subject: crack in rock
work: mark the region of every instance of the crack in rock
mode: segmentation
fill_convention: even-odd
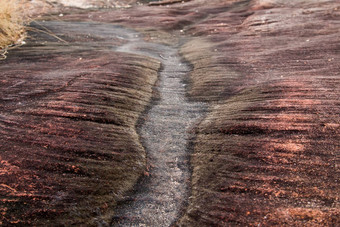
[[[110,46],[109,42],[105,48],[115,51],[140,55],[153,58],[161,62],[163,68],[159,73],[159,82],[157,87],[160,98],[155,102],[147,114],[146,119],[138,130],[142,143],[146,150],[149,169],[148,175],[137,184],[133,195],[129,196],[117,206],[111,225],[116,226],[169,226],[177,220],[185,208],[189,195],[190,175],[189,152],[190,129],[202,115],[205,108],[204,103],[190,102],[186,97],[186,84],[182,81],[191,68],[180,57],[176,47],[142,41],[140,33],[124,27],[106,24],[82,22],[55,22],[51,21],[47,23],[56,30],[75,34],[84,33],[96,39],[118,39],[126,43],[118,47]],[[102,225],[100,220],[97,225]]]
[[[129,30],[130,35],[126,35],[128,43],[118,48],[117,51],[148,56],[156,59],[160,61],[162,65],[162,69],[159,75],[159,84],[157,88],[159,92],[160,98],[149,111],[146,120],[139,130],[142,142],[147,152],[148,162],[150,167],[149,176],[137,185],[137,191],[126,201],[117,207],[111,224],[114,226],[169,226],[177,220],[184,208],[189,194],[190,175],[188,143],[190,136],[188,132],[195,122],[200,118],[205,107],[203,103],[193,102],[189,102],[186,97],[185,83],[183,81],[185,76],[190,70],[189,65],[183,62],[178,53],[176,48],[160,44],[150,43],[142,41],[137,33],[133,33]]]

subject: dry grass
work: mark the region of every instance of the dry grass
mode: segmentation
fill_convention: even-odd
[[[25,36],[25,28],[24,23],[26,20],[24,12],[24,8],[25,4],[23,1],[15,0],[0,0],[0,59],[4,59],[6,55],[8,47],[16,44],[20,44]]]

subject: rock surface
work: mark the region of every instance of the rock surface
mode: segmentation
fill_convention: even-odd
[[[340,224],[339,183],[340,122],[339,113],[340,80],[339,75],[339,4],[334,1],[295,1],[291,4],[281,0],[275,4],[263,3],[276,1],[237,2],[222,12],[217,7],[209,18],[186,28],[186,32],[198,37],[186,44],[182,50],[187,59],[194,64],[190,94],[195,99],[208,101],[211,105],[210,112],[197,128],[197,137],[192,157],[193,175],[192,180],[193,192],[187,214],[180,220],[179,225],[188,226],[226,226],[230,225],[251,226],[336,226]]]
[[[95,225],[94,217],[111,212],[115,203],[126,191],[131,189],[146,167],[145,152],[135,128],[141,114],[150,103],[160,63],[148,57],[121,53],[112,50],[124,42],[125,32],[116,27],[92,23],[87,23],[39,22],[39,27],[45,27],[69,43],[58,42],[54,37],[33,34],[29,44],[12,52],[7,60],[1,62],[1,105],[0,132],[1,182],[0,186],[1,198],[0,204],[2,216],[0,220],[3,225],[65,225],[78,224]]]
[[[66,223],[94,223],[110,219],[114,213],[114,206],[146,170],[144,150],[140,143],[135,127],[141,114],[150,102],[160,63],[152,58],[113,52],[114,48],[124,43],[124,39],[112,35],[107,27],[116,24],[137,29],[144,34],[145,41],[173,44],[178,44],[184,36],[186,41],[180,48],[181,55],[194,66],[188,81],[188,97],[193,100],[206,102],[209,108],[206,118],[201,121],[193,132],[193,140],[191,192],[187,210],[177,222],[178,226],[227,226],[231,225],[250,226],[336,226],[340,224],[339,186],[340,117],[339,32],[340,6],[336,0],[296,0],[292,1],[274,0],[194,0],[189,2],[162,6],[135,6],[129,9],[115,10],[65,12],[63,19],[73,21],[83,21],[83,30],[78,33],[61,31],[66,27],[55,22],[50,28],[69,44],[62,44],[40,34],[36,41],[11,53],[6,61],[0,62],[1,94],[0,130],[1,182],[0,186],[2,223],[47,223],[50,217],[68,217]],[[85,28],[94,33],[86,36]],[[44,44],[42,40],[51,40]]]

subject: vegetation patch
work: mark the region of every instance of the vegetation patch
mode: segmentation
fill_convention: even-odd
[[[24,11],[24,5],[25,5],[22,1],[16,0],[18,1],[6,0],[1,0],[0,3],[0,59],[6,58],[6,54],[9,47],[13,45],[17,45],[22,43],[26,35],[24,23],[27,21]]]

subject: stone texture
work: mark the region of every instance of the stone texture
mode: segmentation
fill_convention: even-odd
[[[231,225],[250,226],[292,225],[297,226],[339,226],[339,139],[340,131],[339,108],[339,4],[334,0],[305,0],[283,1],[279,0],[215,1],[196,0],[167,6],[135,6],[131,9],[94,12],[64,13],[64,20],[85,21],[118,24],[136,28],[145,34],[145,39],[152,42],[175,43],[182,42],[181,53],[193,65],[193,71],[187,80],[190,84],[188,94],[191,99],[205,102],[210,106],[208,116],[196,127],[191,162],[193,170],[192,181],[192,193],[187,211],[177,223],[180,226],[227,226]],[[17,50],[1,66],[1,147],[2,178],[7,180],[1,186],[3,212],[25,211],[25,201],[35,205],[40,214],[50,206],[50,202],[65,197],[56,186],[65,178],[73,183],[76,175],[73,165],[82,173],[89,173],[84,166],[72,164],[68,156],[78,160],[77,151],[81,150],[83,136],[92,143],[131,151],[136,164],[143,160],[141,146],[132,142],[133,127],[124,122],[133,122],[141,112],[132,111],[134,118],[125,116],[128,103],[135,103],[137,93],[121,90],[120,86],[131,86],[138,91],[146,76],[137,85],[130,81],[124,84],[123,73],[155,75],[158,64],[152,60],[123,54],[110,55],[106,50],[106,43],[100,53],[96,51],[98,37],[91,37],[96,39],[91,50],[82,51],[66,45],[63,50],[73,54],[60,57],[60,44],[49,47],[42,45],[38,52],[34,48],[21,54],[25,50]],[[118,114],[104,114],[110,104],[102,104],[99,97],[107,96],[93,82],[94,77],[82,71],[77,73],[62,73],[64,79],[44,79],[40,70],[50,70],[62,64],[67,72],[74,70],[76,65],[96,75],[106,68],[117,82],[115,97],[121,97]],[[108,133],[105,141],[95,136],[107,125],[103,119],[124,128],[123,133],[119,130]],[[41,174],[32,167],[39,166],[36,161],[58,155],[59,161],[48,161],[40,165]],[[118,169],[127,157],[119,151],[113,153],[112,161],[121,156]],[[60,174],[46,174],[49,166],[60,166]],[[80,99],[85,101],[74,110],[69,103],[78,103]],[[148,97],[142,105],[131,105],[139,110],[148,103]],[[28,196],[28,192],[42,197],[36,202],[33,196]],[[74,189],[74,198],[79,198],[80,192]],[[88,126],[88,124],[102,123],[101,127]],[[98,107],[89,112],[94,103],[99,103]],[[69,143],[70,150],[65,149],[64,141]],[[40,49],[50,52],[41,56]],[[149,67],[136,67],[141,62]],[[86,211],[89,218],[97,215]],[[145,87],[151,88],[153,79]],[[124,136],[124,140],[110,135]],[[62,199],[62,204],[73,203]],[[93,190],[93,184],[89,184],[88,190]],[[69,96],[64,92],[72,93],[76,96]],[[27,214],[19,220],[27,220]],[[106,204],[111,208],[115,202]],[[79,94],[69,89],[80,90]],[[77,61],[82,56],[83,63]],[[29,71],[25,65],[32,67]],[[54,78],[53,73],[47,74]]]

